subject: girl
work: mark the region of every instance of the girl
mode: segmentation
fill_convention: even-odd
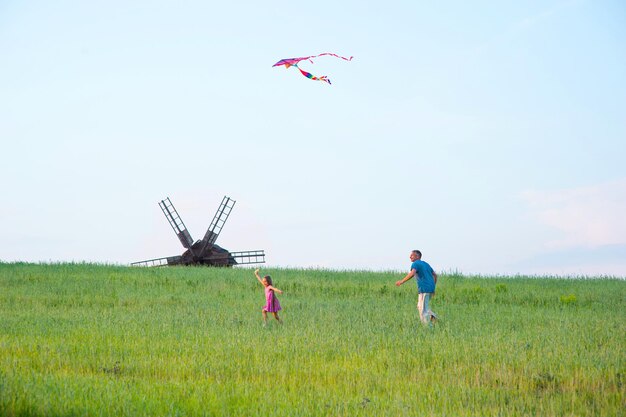
[[[273,287],[271,277],[267,274],[262,280],[259,274],[259,269],[255,269],[255,275],[257,279],[261,284],[265,286],[266,305],[263,307],[262,312],[265,327],[267,324],[267,312],[271,312],[274,316],[277,321],[282,324],[282,322],[278,316],[278,312],[281,308],[279,301],[275,295],[275,291],[281,294],[284,293],[277,288]]]

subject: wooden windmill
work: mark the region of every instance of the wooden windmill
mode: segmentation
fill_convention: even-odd
[[[229,267],[235,265],[261,263],[265,263],[265,255],[263,250],[231,252],[215,244],[218,237],[236,202],[225,195],[213,219],[202,240],[194,241],[179,215],[168,197],[158,203],[160,207],[172,228],[183,246],[186,250],[180,255],[153,259],[131,263],[132,266],[192,265],[225,266]]]

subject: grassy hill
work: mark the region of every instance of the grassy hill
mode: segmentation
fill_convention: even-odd
[[[399,288],[393,284],[403,273],[282,269],[261,271],[272,275],[275,286],[281,289],[283,326],[272,322],[263,329],[260,310],[264,303],[263,289],[249,268],[219,269],[186,267],[146,269],[85,264],[0,264],[0,416],[146,415],[153,416],[223,415],[240,416],[451,416],[528,415],[617,416],[626,408],[626,281],[614,279],[573,279],[441,276],[432,307],[442,319],[434,329],[422,327],[417,319],[415,283],[410,282]]]

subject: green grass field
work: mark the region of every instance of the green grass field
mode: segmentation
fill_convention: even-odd
[[[574,279],[466,277],[442,274],[432,307],[443,319],[433,330],[419,325],[415,306],[418,293],[412,280],[399,288],[393,286],[403,273],[311,270],[262,270],[273,275],[274,285],[282,290],[283,326],[272,322],[263,329],[260,310],[264,302],[263,290],[250,269],[224,269],[184,267],[147,269],[83,264],[0,264],[0,415],[5,416],[210,416],[217,415],[246,416],[619,416],[626,410],[626,281],[615,279]]]

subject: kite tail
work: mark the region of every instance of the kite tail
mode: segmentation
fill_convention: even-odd
[[[312,80],[317,80],[325,82],[329,84],[331,84],[330,80],[325,76],[317,77],[310,73],[305,71],[298,67],[299,71],[306,77]]]
[[[332,53],[323,53],[318,55],[310,57],[311,58],[327,55],[328,55],[343,59],[343,60],[350,61],[353,59],[353,55],[348,58]]]

